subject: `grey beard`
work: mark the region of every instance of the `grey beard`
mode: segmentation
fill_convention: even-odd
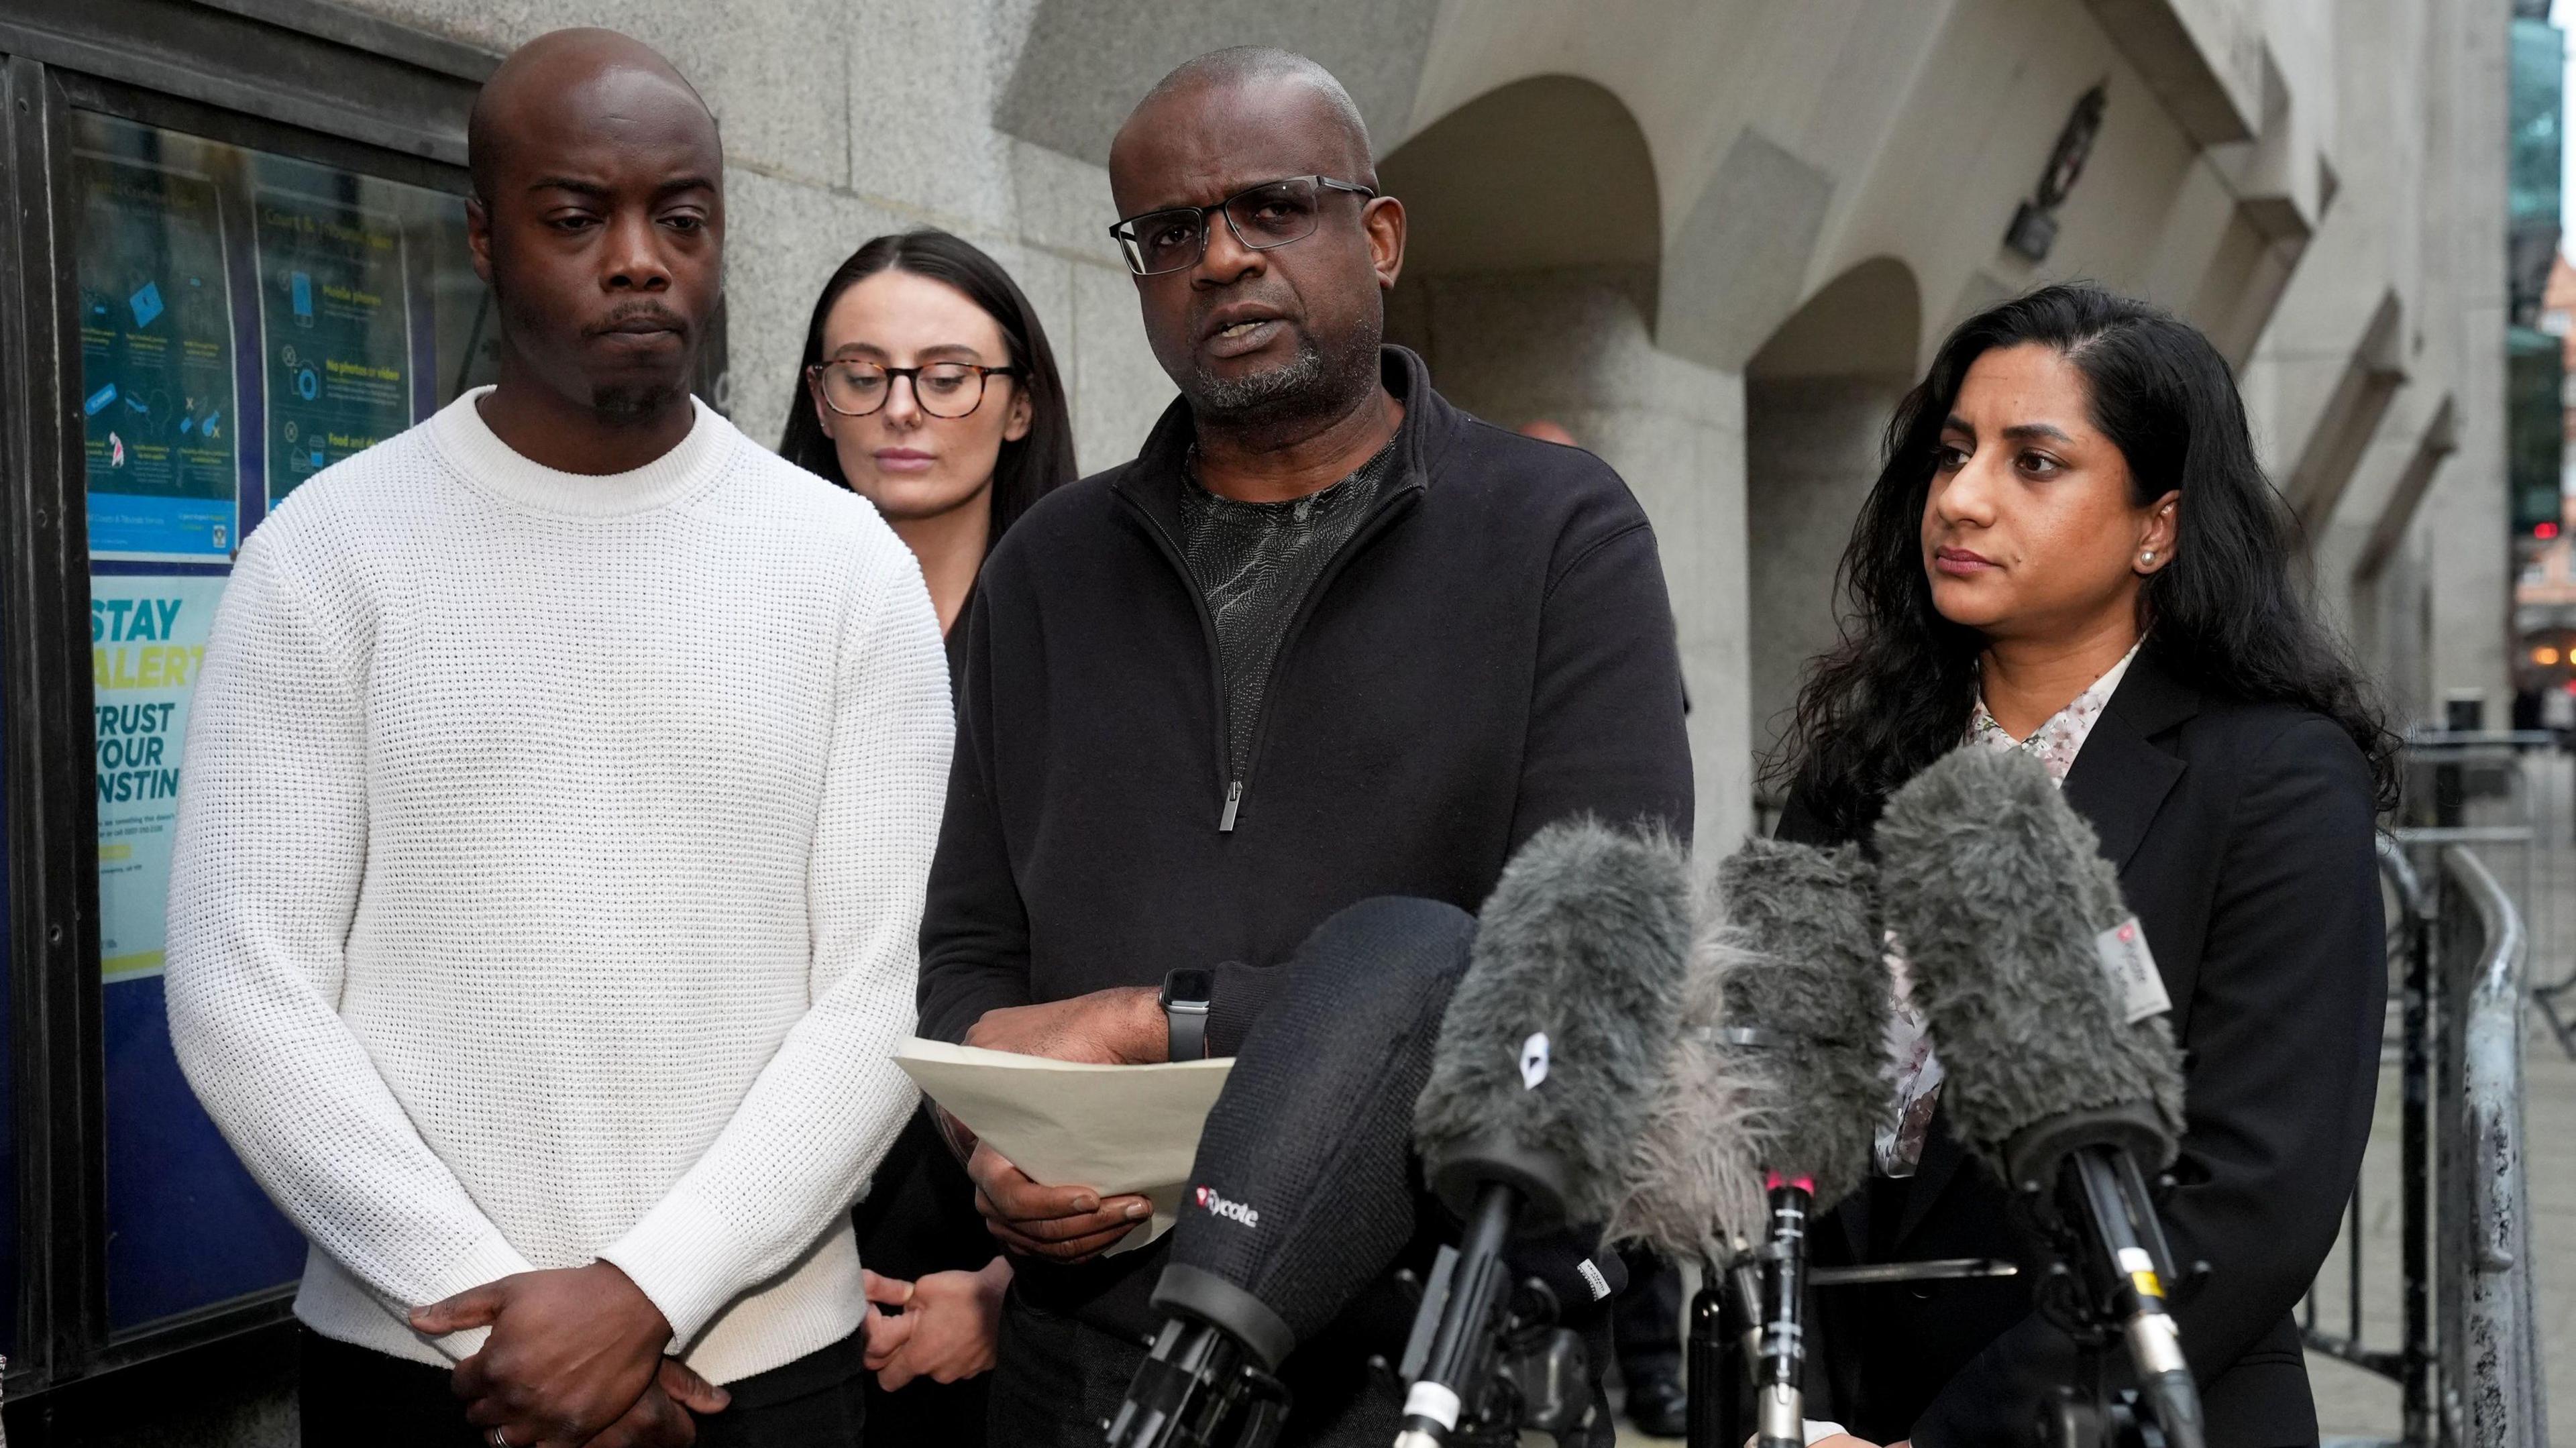
[[[1203,368],[1198,370],[1193,400],[1203,412],[1223,416],[1236,416],[1269,409],[1283,403],[1294,403],[1312,394],[1329,378],[1326,360],[1311,339],[1300,333],[1297,353],[1290,361],[1267,371],[1234,378],[1217,377]]]

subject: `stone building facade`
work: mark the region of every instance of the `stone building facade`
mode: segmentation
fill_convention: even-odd
[[[479,300],[454,238],[465,104],[502,51],[559,25],[608,24],[662,47],[705,91],[725,127],[731,212],[726,367],[709,390],[752,435],[773,440],[796,397],[794,365],[815,291],[850,250],[886,230],[944,226],[997,253],[1045,317],[1070,388],[1084,465],[1123,460],[1173,394],[1143,340],[1132,283],[1108,240],[1107,143],[1135,97],[1189,55],[1249,41],[1305,50],[1345,79],[1373,131],[1383,188],[1408,202],[1413,244],[1388,320],[1455,400],[1505,425],[1557,421],[1626,475],[1657,525],[1689,679],[1702,841],[1722,850],[1762,818],[1758,772],[1808,659],[1835,639],[1833,574],[1894,404],[1959,318],[2043,280],[2086,277],[2171,307],[2207,330],[2238,366],[2267,466],[2303,522],[2316,591],[2405,722],[2440,720],[2470,700],[2504,723],[2510,631],[2506,433],[2508,16],[2541,0],[989,0],[12,0],[0,5],[0,183],[21,223],[0,236],[0,519],[10,593],[8,904],[1,1040],[0,1283],[12,1432],[31,1442],[268,1443],[293,1441],[283,1293],[302,1248],[224,1151],[169,1059],[155,975],[109,971],[102,924],[110,855],[82,751],[94,692],[77,619],[152,568],[81,552],[81,406],[95,398],[73,310],[84,138],[118,134],[211,157],[241,197],[265,164],[445,207],[418,235],[438,280],[422,288],[411,360],[421,410],[468,384]],[[245,452],[191,596],[211,597],[226,554],[305,455]]]
[[[1223,43],[1276,43],[1311,53],[1345,80],[1370,124],[1387,189],[1409,202],[1415,232],[1389,331],[1424,351],[1444,392],[1501,423],[1556,419],[1625,473],[1657,523],[1684,645],[1706,833],[1730,839],[1754,820],[1754,757],[1774,739],[1805,660],[1833,639],[1831,573],[1892,405],[1950,325],[1987,302],[2051,279],[2086,277],[2169,306],[2205,328],[2240,366],[2268,466],[2307,526],[2319,592],[2409,721],[2473,692],[2501,719],[2507,651],[2502,429],[2504,35],[2503,0],[2012,0],[1273,0],[970,0],[960,3],[625,0],[359,0],[383,16],[496,51],[558,24],[607,23],[660,44],[702,86],[723,120],[733,171],[729,409],[757,436],[779,428],[806,309],[831,265],[871,234],[924,223],[959,231],[1003,256],[1037,303],[1067,361],[1085,467],[1123,459],[1171,393],[1144,346],[1129,285],[1107,238],[1106,146],[1129,105],[1171,64]],[[2005,241],[2090,93],[2099,122],[2035,261]]]

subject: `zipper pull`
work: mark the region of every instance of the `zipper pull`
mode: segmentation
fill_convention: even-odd
[[[1235,825],[1244,785],[1240,779],[1230,782],[1225,798],[1219,825],[1220,833],[1232,832]]]

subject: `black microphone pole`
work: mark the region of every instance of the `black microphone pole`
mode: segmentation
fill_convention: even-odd
[[[1703,1261],[1706,1279],[1691,1303],[1687,1349],[1687,1442],[1690,1448],[1738,1448],[1750,1435],[1747,1399],[1752,1363],[1759,1354],[1761,1276],[1757,1258],[1740,1243],[1731,1262]]]
[[[1107,1432],[1110,1448],[1204,1448],[1227,1441],[1241,1448],[1265,1448],[1275,1437],[1291,1402],[1280,1380],[1251,1363],[1231,1336],[1207,1323],[1168,1319]],[[1228,1439],[1217,1434],[1237,1408],[1248,1405],[1246,1416]]]
[[[2064,1167],[2088,1208],[2086,1214],[2100,1249],[2094,1260],[2116,1264],[2117,1272],[2103,1303],[2125,1337],[2140,1384],[2140,1393],[2164,1433],[2168,1448],[2202,1448],[2203,1432],[2197,1391],[2166,1304],[2164,1282],[2174,1274],[2171,1256],[2134,1155],[2116,1147],[2092,1144],[2070,1153]]]
[[[1422,1371],[1409,1388],[1395,1448],[1442,1448],[1455,1433],[1472,1386],[1483,1380],[1497,1345],[1496,1322],[1509,1302],[1510,1272],[1502,1254],[1521,1204],[1521,1193],[1508,1183],[1490,1180],[1480,1188],[1462,1237],[1448,1301]]]

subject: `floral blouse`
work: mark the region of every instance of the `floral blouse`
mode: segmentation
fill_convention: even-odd
[[[1980,696],[1966,741],[1999,751],[2020,748],[2036,756],[2054,781],[2062,786],[2084,744],[2142,646],[2136,643],[2114,666],[2057,713],[2045,721],[2025,739],[2014,740],[1993,717]]]
[[[1918,1163],[1945,1074],[1928,1036],[1924,1015],[1910,1000],[1911,973],[1891,931],[1886,938],[1886,961],[1891,973],[1894,1004],[1887,1044],[1895,1069],[1897,1120],[1878,1133],[1875,1156],[1878,1173],[1890,1177],[1911,1177]],[[2141,639],[2112,668],[2024,739],[2016,740],[1995,720],[1980,697],[1965,742],[1996,750],[2024,749],[2036,757],[2060,787],[2142,645]]]

